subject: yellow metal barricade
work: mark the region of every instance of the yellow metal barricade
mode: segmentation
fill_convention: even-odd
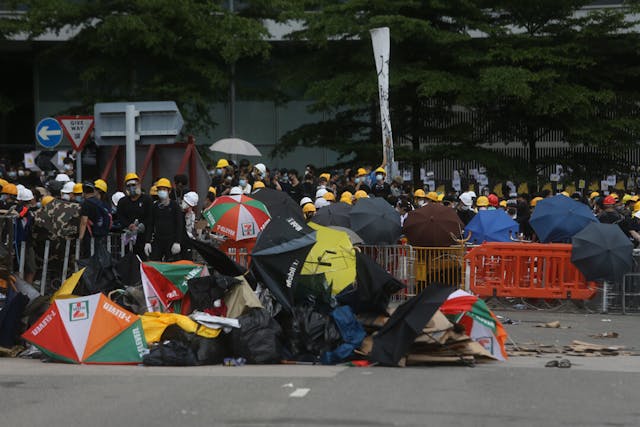
[[[415,280],[416,292],[418,293],[431,283],[441,283],[461,288],[464,286],[465,274],[464,276],[465,263],[464,259],[465,251],[465,246],[454,246],[450,247],[413,247],[415,254]]]
[[[395,300],[404,300],[416,294],[415,283],[415,271],[414,267],[415,257],[415,251],[411,245],[358,245],[358,248],[372,259],[393,276],[405,284],[406,289],[396,296]]]

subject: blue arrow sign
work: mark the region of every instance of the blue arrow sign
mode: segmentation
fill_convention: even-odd
[[[39,144],[46,148],[54,148],[62,141],[63,135],[61,126],[55,118],[48,117],[41,120],[36,127],[35,134],[37,140]]]

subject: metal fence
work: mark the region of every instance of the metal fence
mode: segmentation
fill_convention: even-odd
[[[451,247],[414,247],[415,255],[415,274],[416,292],[419,292],[431,283],[440,283],[460,288],[464,287],[465,281],[465,261],[464,257],[466,248],[463,246],[453,246]]]
[[[413,247],[409,245],[391,245],[385,246],[363,245],[358,247],[362,252],[370,257],[389,273],[405,284],[406,288],[399,298],[402,299],[416,294],[415,269],[415,265],[416,253]]]

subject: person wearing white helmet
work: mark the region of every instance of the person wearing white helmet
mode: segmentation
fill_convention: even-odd
[[[71,201],[72,199],[72,195],[75,184],[75,183],[71,181],[70,181],[65,182],[65,183],[60,191],[60,197],[62,200]]]
[[[71,180],[68,175],[64,173],[61,173],[56,175],[55,181],[66,182],[70,182]]]
[[[461,194],[459,197],[460,202],[457,207],[457,212],[458,216],[465,226],[471,221],[475,215],[473,208],[474,198],[475,192],[469,191]]]
[[[34,216],[32,210],[35,210],[36,202],[32,191],[24,187],[18,188],[17,203],[15,207],[15,211],[18,217],[15,223],[15,234],[14,239],[16,252],[20,254],[22,243],[25,242],[24,279],[27,283],[32,283],[36,272],[35,253],[32,242],[32,229],[34,222]]]
[[[195,210],[198,204],[199,198],[197,193],[192,191],[185,194],[181,203],[181,207],[184,213],[185,221],[185,228],[187,235],[191,238],[195,238],[195,227],[196,217]]]
[[[306,204],[308,203],[312,203],[313,205],[313,200],[310,199],[312,198],[307,197],[303,197],[300,201],[300,207],[302,207]]]
[[[324,195],[328,192],[326,189],[322,188],[316,191],[316,199],[314,203],[314,207],[315,206],[317,210],[323,207],[328,206],[331,204],[328,200],[324,198]]]

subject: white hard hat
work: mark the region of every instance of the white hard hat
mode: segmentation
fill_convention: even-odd
[[[72,193],[75,185],[75,183],[71,181],[67,181],[69,182],[66,182],[60,191],[62,193]]]
[[[300,206],[303,206],[308,203],[313,203],[313,201],[308,197],[303,197],[300,202]]]
[[[183,199],[189,206],[194,207],[198,204],[199,199],[198,194],[192,191],[187,193],[183,196]],[[233,188],[230,190],[233,191]]]
[[[18,191],[17,200],[20,201],[28,201],[33,199],[34,197],[32,191],[28,189],[24,188],[23,188]]]
[[[69,182],[70,180],[69,176],[66,174],[61,173],[56,176],[55,181],[65,182]]]
[[[469,207],[472,206],[473,202],[473,200],[472,196],[470,192],[463,192],[459,197],[460,201],[465,205]]]
[[[472,190],[467,192],[472,198],[477,198],[477,197],[476,193]]]
[[[111,200],[114,206],[118,206],[119,201],[124,197],[125,197],[125,195],[124,193],[119,191],[119,192],[114,193],[111,198]]]
[[[328,191],[326,189],[320,188],[322,189],[318,189],[315,196],[317,198],[315,199],[322,198],[323,198],[324,194],[326,194]]]
[[[232,195],[239,195],[243,194],[243,192],[242,188],[238,186],[235,186],[231,188],[229,194]]]
[[[327,200],[322,197],[318,197],[320,198],[317,198],[314,204],[314,206],[318,209],[331,205],[331,203]]]
[[[264,164],[260,163],[259,163],[254,166],[254,167],[259,170],[262,175],[265,175],[266,173],[266,166]]]

